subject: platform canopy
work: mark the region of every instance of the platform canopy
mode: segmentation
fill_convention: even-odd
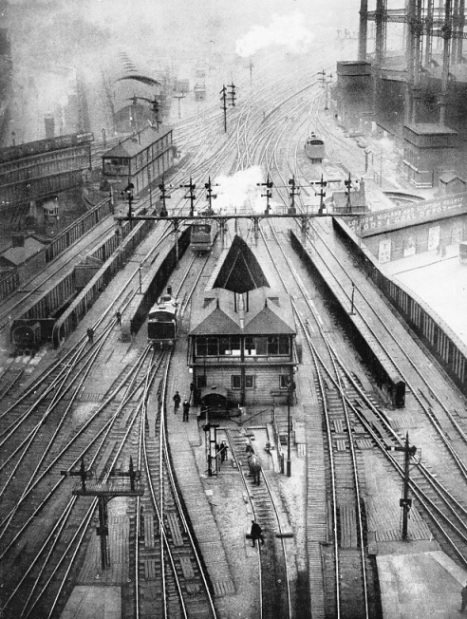
[[[247,292],[264,286],[269,287],[270,285],[258,261],[244,240],[236,235],[213,284],[213,288],[223,288],[239,294]]]

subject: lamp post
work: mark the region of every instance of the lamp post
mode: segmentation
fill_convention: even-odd
[[[402,539],[407,542],[408,532],[408,518],[410,510],[412,506],[412,500],[409,496],[410,476],[409,477],[410,458],[415,456],[417,450],[416,446],[410,446],[408,433],[407,431],[404,445],[395,447],[391,446],[387,449],[390,451],[398,451],[404,453],[404,471],[403,494],[403,498],[400,499],[400,506],[403,510]]]
[[[288,387],[287,399],[288,411],[288,422],[287,429],[288,427],[287,442],[287,477],[291,477],[291,401],[293,394],[295,390],[295,383],[292,379]]]

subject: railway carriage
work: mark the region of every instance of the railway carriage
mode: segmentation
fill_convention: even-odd
[[[306,141],[305,146],[305,153],[312,163],[321,163],[325,155],[325,150],[324,141],[317,136],[313,133]]]
[[[49,152],[56,151],[82,145],[90,145],[94,140],[94,136],[92,132],[81,132],[79,133],[71,134],[29,142],[8,147],[1,149],[0,158],[0,163],[5,163],[9,161],[17,161],[26,157],[43,155]]]
[[[148,341],[154,345],[169,346],[173,345],[177,336],[177,320],[178,302],[171,294],[167,293],[160,297],[150,310],[148,316]]]

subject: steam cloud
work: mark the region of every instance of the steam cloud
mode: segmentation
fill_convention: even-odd
[[[213,203],[213,207],[216,212],[221,210],[231,212],[235,211],[239,212],[245,208],[250,212],[260,213],[265,211],[265,198],[261,197],[261,193],[264,193],[265,188],[256,186],[259,183],[263,183],[264,179],[263,172],[260,166],[254,166],[237,172],[231,176],[221,175],[215,179],[214,183],[219,186],[215,187],[217,197]]]
[[[253,26],[250,31],[236,42],[236,53],[243,58],[248,57],[260,50],[275,45],[285,47],[290,51],[294,53],[301,54],[308,51],[314,39],[314,35],[304,26],[304,17],[300,12],[296,12],[290,15],[282,16],[274,14],[272,18],[272,22],[267,28],[263,26]]]

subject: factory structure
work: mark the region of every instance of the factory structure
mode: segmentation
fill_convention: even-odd
[[[376,0],[374,8],[370,8],[367,0],[361,0],[357,59],[337,63],[337,86],[333,90],[335,113],[344,126],[355,133],[363,134],[376,131],[394,139],[401,152],[400,172],[416,188],[438,187],[444,174],[454,174],[465,180],[467,173],[463,156],[467,148],[467,66],[462,44],[467,35],[465,31],[465,0],[407,0],[402,8],[391,7],[391,0]]]

